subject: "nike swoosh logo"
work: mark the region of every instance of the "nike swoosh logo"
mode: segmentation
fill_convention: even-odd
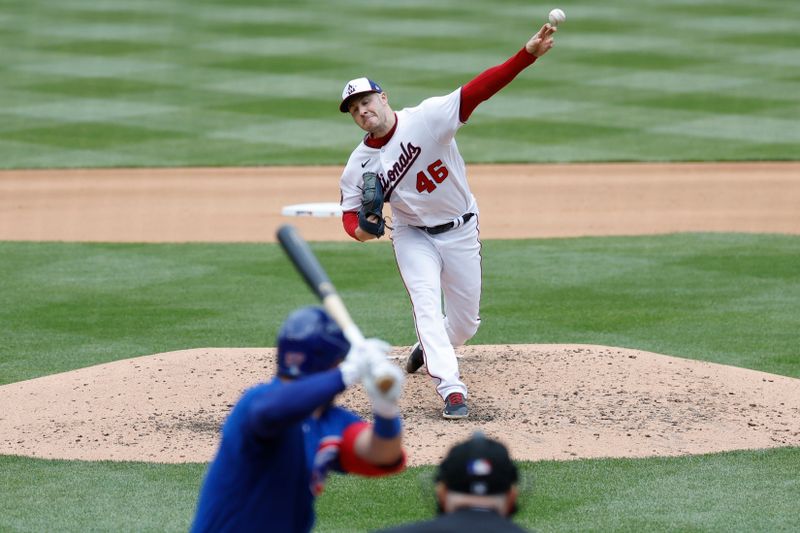
[[[369,159],[365,161],[361,164],[362,169],[363,168],[365,168],[365,166],[369,163],[370,159]]]

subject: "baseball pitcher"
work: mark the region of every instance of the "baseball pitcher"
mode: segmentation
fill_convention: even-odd
[[[468,416],[467,387],[461,379],[454,349],[469,340],[476,332],[480,323],[479,308],[481,289],[481,245],[479,239],[479,210],[468,184],[465,164],[453,137],[479,104],[495,94],[552,47],[555,27],[545,24],[516,54],[503,63],[488,69],[463,86],[446,95],[426,99],[417,106],[395,112],[389,105],[388,95],[378,83],[366,77],[352,79],[344,87],[340,106],[366,134],[350,156],[340,179],[344,231],[361,242],[381,237],[386,228],[382,213],[383,202],[389,202],[392,210],[392,242],[400,273],[410,297],[418,341],[407,360],[406,369],[411,374],[424,364],[444,402],[443,418],[458,419]]]

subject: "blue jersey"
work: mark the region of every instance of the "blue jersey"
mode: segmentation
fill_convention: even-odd
[[[234,408],[223,427],[220,447],[206,474],[199,498],[192,531],[236,531],[309,532],[314,524],[313,501],[329,468],[339,469],[335,448],[325,447],[326,442],[338,442],[345,428],[362,420],[356,414],[335,406],[329,406],[318,419],[310,415],[317,407],[329,404],[344,387],[340,373],[337,369],[288,383],[275,379],[267,384],[260,384],[246,391]]]

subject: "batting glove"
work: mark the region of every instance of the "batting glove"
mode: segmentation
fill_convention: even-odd
[[[386,360],[386,355],[391,349],[390,345],[378,339],[367,339],[363,342],[358,344],[352,345],[345,359],[339,366],[345,386],[349,387],[357,383],[370,373],[372,365],[372,361]]]
[[[387,419],[398,417],[400,413],[398,403],[402,390],[405,377],[400,368],[389,361],[384,357],[381,361],[373,361],[369,374],[364,377],[363,382],[372,404],[374,414]],[[389,387],[384,390],[379,389],[378,383],[392,383]]]

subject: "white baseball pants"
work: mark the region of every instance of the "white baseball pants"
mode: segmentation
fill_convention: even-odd
[[[480,323],[479,312],[481,289],[481,257],[477,215],[462,226],[437,235],[431,235],[421,229],[410,226],[399,226],[393,231],[392,238],[395,255],[402,279],[409,294],[418,337],[424,352],[427,370],[436,384],[437,393],[444,399],[452,392],[460,392],[467,397],[467,387],[461,380],[454,348],[462,345],[476,333]]]

